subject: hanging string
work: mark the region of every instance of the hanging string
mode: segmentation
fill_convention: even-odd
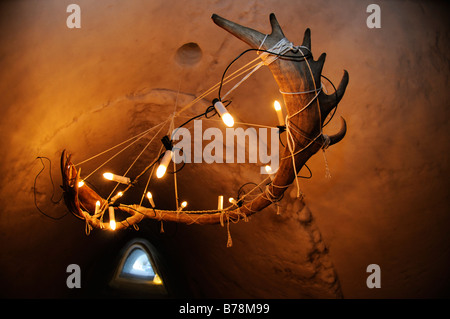
[[[330,145],[331,141],[328,135],[323,135],[325,141],[324,142],[323,147],[322,145],[323,154],[325,165],[326,172],[325,175],[326,178],[329,179],[331,178],[331,174],[330,172],[328,163],[327,158],[325,152],[325,151],[328,147]]]
[[[173,176],[174,174],[174,181],[175,201],[175,206],[178,211],[179,203],[178,195],[177,178],[177,173],[176,164],[174,160],[173,162],[173,167],[174,171]],[[178,104],[178,96],[180,92],[181,88],[181,77],[180,79],[179,86],[178,90],[174,107],[174,115],[172,118],[171,126],[172,130],[171,132],[173,132],[175,126],[174,121],[175,116]]]
[[[221,86],[221,84],[226,84],[232,81],[237,78],[243,74],[247,73],[247,72],[255,67],[255,62],[259,60],[259,56],[234,72],[223,79],[223,81],[219,82],[206,91],[189,103],[179,110],[176,115],[177,116],[184,112],[190,108],[198,102],[213,92]]]
[[[315,96],[306,104],[303,108],[291,115],[286,117],[286,121],[287,141],[288,147],[290,152],[293,164],[294,172],[297,172],[295,164],[295,158],[294,156],[308,147],[318,138],[323,135],[322,127],[321,114],[320,106],[318,98],[323,86],[318,89],[314,77],[312,70],[308,61],[306,57],[301,48],[298,48],[304,59],[308,67],[314,86],[314,90],[309,90],[301,92],[293,92],[287,94],[307,94],[316,92]],[[319,135],[308,143],[307,146],[298,151],[294,155],[294,150],[293,145],[295,142],[291,132],[290,118],[302,112],[311,105],[315,101],[317,101],[319,120],[320,131]],[[297,197],[304,196],[301,192],[299,185],[297,174],[296,175],[295,179],[297,187]],[[325,148],[322,148],[324,155],[326,168],[327,172],[326,176],[331,176],[329,173],[328,163],[326,159]],[[286,93],[287,92],[281,92]]]
[[[244,77],[236,84],[225,94],[223,95],[222,99],[224,99],[233,91],[238,87],[245,81],[255,72],[261,67],[265,64],[261,62],[258,64]]]
[[[104,162],[83,179],[85,180],[87,179],[91,176],[97,171],[117,156],[136,143],[144,137],[154,129],[160,126],[163,127],[167,122],[167,120],[163,122],[142,133],[138,134],[136,140],[131,143],[116,153],[111,157]],[[94,158],[100,156],[98,155],[95,156],[90,158],[91,159],[86,160],[79,164],[77,165],[80,165]],[[101,153],[102,154],[103,154],[117,147],[118,145],[117,145],[108,150]],[[135,138],[135,137],[132,138],[127,140],[126,142]],[[120,145],[124,144],[125,142],[123,142],[119,144]]]
[[[148,190],[148,187],[151,179],[153,175],[155,166],[154,163],[157,163],[155,162],[151,165],[152,169],[150,173],[148,179],[142,195],[141,200],[139,205],[142,205],[143,200]],[[161,145],[160,150],[159,150],[157,159],[159,158],[161,154],[164,147],[165,146]],[[146,170],[147,169],[143,170],[146,171]],[[136,177],[139,178],[139,177],[140,176]]]
[[[78,166],[79,166],[100,156],[124,144],[136,138],[139,138],[147,134],[153,130],[154,129],[164,124],[165,123],[160,123],[156,125],[122,142],[112,147],[93,156],[83,161],[73,165]]]
[[[89,177],[108,162],[116,156],[122,152],[156,128],[165,124],[168,120],[172,120],[176,117],[180,116],[181,113],[187,110],[208,95],[218,88],[221,82],[219,82],[203,93],[185,106],[177,112],[173,114],[171,114],[167,120],[154,126],[145,131],[140,133],[135,136],[128,139],[110,148],[87,159],[83,161],[76,164],[76,166],[81,165],[98,157],[128,142],[134,139],[137,140],[123,149],[105,162],[99,167],[89,174],[85,179]],[[246,73],[255,67],[255,65],[251,65],[260,58],[256,58],[245,65],[234,72],[225,78],[223,84],[229,83],[229,82]],[[178,103],[178,96],[180,92],[181,80],[180,82],[175,105],[175,110]]]
[[[325,176],[328,180],[329,179],[331,178],[331,174],[329,168],[327,159],[326,154],[326,149],[328,146],[330,142],[328,140],[326,147],[322,147],[323,157],[324,157],[326,173]],[[321,118],[321,111],[320,107],[319,100],[316,95],[317,106],[318,108],[319,117],[320,135],[323,135],[323,126],[320,124],[322,123]],[[309,62],[305,59],[310,72],[310,74],[314,84],[314,88],[316,89],[316,84],[313,73],[310,66]],[[304,58],[304,55],[301,49],[300,50],[300,51]]]
[[[124,174],[122,175],[125,176],[126,176],[131,169],[144,152],[149,146],[160,132],[164,126],[161,126],[161,127],[158,131],[150,140],[139,154],[128,168]],[[107,198],[108,201],[112,195],[120,184],[118,182],[110,194]],[[125,193],[132,185],[133,184],[129,184],[122,193],[125,194]],[[167,123],[167,119],[164,123],[163,121],[164,124]]]
[[[262,46],[266,39],[268,35],[266,35],[263,40],[258,49],[257,48],[257,52],[262,60],[263,61],[255,65],[252,70],[226,93],[222,98],[221,95],[221,91],[223,79],[227,70],[233,63],[245,53],[255,49],[250,49],[245,51],[231,62],[227,67],[222,77],[222,81],[219,90],[218,94],[219,100],[225,99],[228,95],[238,87],[245,81],[255,72],[264,65],[268,66],[288,51],[300,48],[295,46],[285,38],[282,39],[278,42],[271,48],[268,50],[261,50]],[[264,52],[260,54],[260,51]]]

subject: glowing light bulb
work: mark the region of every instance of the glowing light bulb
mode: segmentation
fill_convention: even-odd
[[[99,211],[101,203],[99,202],[101,201],[96,201],[95,208],[95,215],[97,215]]]
[[[84,180],[83,182],[82,180],[78,182],[78,188],[82,187],[85,183],[84,184]]]
[[[227,110],[221,101],[220,101],[216,99],[213,102],[216,110],[219,114],[222,119],[222,120],[227,127],[233,127],[234,125],[234,120],[230,113]]]
[[[230,197],[229,200],[230,203],[236,205],[237,205],[237,202],[234,198]]]
[[[119,198],[123,196],[123,193],[122,192],[118,192],[115,196],[111,198],[111,202],[114,202]]]
[[[282,112],[281,104],[277,101],[274,101],[274,107],[276,111],[278,118],[279,124],[280,126],[284,126],[285,124],[284,118]]]
[[[151,192],[147,192],[147,195],[146,195],[152,207],[155,208],[155,205]]]
[[[183,201],[178,209],[180,211],[187,206],[187,201]]]
[[[280,103],[276,100],[274,102],[274,107],[276,111],[281,111],[281,107]]]
[[[218,210],[223,210],[223,196],[221,195],[219,196],[218,197]]]
[[[271,179],[272,181],[274,178],[274,176],[272,168],[270,165],[266,165],[265,168],[266,173],[270,175],[269,176]]]
[[[166,150],[166,151],[157,170],[156,175],[158,178],[162,178],[164,176],[167,169],[167,167],[173,155],[173,152],[170,150]]]
[[[108,173],[104,173],[103,176],[105,179],[113,181],[124,184],[130,184],[131,182],[130,178],[122,176],[107,172]]]
[[[115,230],[116,228],[115,216],[114,211],[114,207],[109,206],[111,207],[109,207],[109,212],[110,226],[111,230]]]
[[[224,123],[227,127],[233,127],[234,125],[234,120],[230,113],[226,113],[225,115],[224,113],[222,117],[221,117]]]

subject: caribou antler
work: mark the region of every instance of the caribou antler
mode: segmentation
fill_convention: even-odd
[[[280,56],[268,65],[284,97],[284,101],[287,109],[288,119],[287,125],[288,137],[293,142],[290,149],[286,148],[274,180],[266,188],[264,192],[251,201],[241,206],[232,206],[220,211],[208,211],[207,213],[170,211],[148,208],[138,205],[115,205],[115,209],[121,210],[133,215],[117,225],[117,229],[124,228],[139,222],[143,217],[165,221],[170,221],[188,224],[215,224],[222,223],[225,217],[234,221],[239,220],[260,211],[281,197],[308,159],[323,147],[335,144],[343,138],[346,132],[346,122],[342,119],[342,129],[335,135],[328,138],[322,134],[322,127],[327,116],[339,102],[344,94],[348,81],[348,74],[346,70],[335,94],[326,95],[320,88],[321,74],[326,56],[324,52],[317,60],[313,60],[311,52],[311,41],[310,30],[306,29],[301,47],[288,46],[289,59],[286,55]],[[67,206],[74,214],[86,220],[89,225],[96,228],[110,228],[93,215],[95,201],[100,201],[103,211],[108,207],[108,203],[86,185],[81,189],[77,182],[79,175],[69,157],[64,152],[61,159],[62,163],[63,184]],[[280,41],[289,45],[274,14],[269,15],[272,31],[268,36],[255,30],[240,25],[213,14],[212,19],[216,24],[259,51],[266,51],[278,45]]]

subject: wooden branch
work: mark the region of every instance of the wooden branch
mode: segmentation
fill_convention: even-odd
[[[117,223],[117,229],[125,228],[136,223],[145,218],[189,224],[215,224],[222,223],[225,218],[234,221],[244,219],[268,206],[275,200],[281,197],[286,190],[294,181],[296,176],[308,159],[318,151],[325,142],[325,138],[321,135],[323,123],[326,117],[342,98],[348,83],[348,74],[345,70],[343,77],[336,93],[328,95],[321,91],[317,99],[301,113],[297,112],[309,103],[316,93],[306,94],[285,94],[284,98],[290,125],[297,129],[289,131],[295,143],[293,152],[294,161],[290,150],[286,148],[280,162],[279,168],[272,183],[267,186],[263,193],[251,201],[239,207],[229,207],[223,211],[211,212],[200,214],[152,209],[137,205],[126,206],[122,204],[116,208],[132,215],[125,222]],[[322,54],[316,62],[310,54],[308,58],[302,59],[307,51],[311,51],[311,31],[306,29],[302,44],[304,50],[292,51],[288,55],[298,57],[298,60],[279,58],[268,66],[281,91],[286,92],[301,92],[313,90],[321,83],[321,74],[326,55]],[[109,229],[108,225],[91,216],[95,209],[95,203],[98,199],[104,206],[109,204],[86,185],[78,189],[78,174],[75,167],[70,161],[70,157],[63,152],[61,160],[61,166],[67,207],[77,216],[87,221],[92,227]],[[267,36],[255,30],[240,25],[213,14],[212,19],[216,24],[254,48],[268,50],[284,38],[284,34],[274,14],[270,14],[270,23],[273,31]],[[346,130],[344,119],[342,129],[335,135],[330,137],[330,145],[338,142],[344,137]]]

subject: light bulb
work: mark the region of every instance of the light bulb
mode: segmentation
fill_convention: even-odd
[[[147,197],[152,207],[155,208],[155,205],[151,192],[147,192]]]
[[[279,123],[280,126],[284,126],[285,124],[284,118],[283,117],[281,105],[278,101],[274,101],[274,107],[276,111]]]
[[[229,201],[230,203],[236,205],[237,205],[237,203],[235,199],[231,197],[230,196]]]
[[[227,127],[233,127],[234,125],[234,120],[230,113],[226,113],[225,115],[224,113],[222,117],[221,117],[224,123]]]
[[[111,202],[114,202],[119,198],[123,196],[123,193],[122,192],[118,192],[115,196],[111,198]]]
[[[157,170],[156,175],[158,178],[162,178],[165,174],[167,167],[168,166],[160,165]]]
[[[272,169],[270,165],[266,165],[265,168],[266,173],[269,174],[270,179],[273,180],[274,178],[273,170]]]
[[[183,201],[180,205],[181,206],[177,209],[180,211],[187,206],[187,201]]]
[[[97,215],[99,211],[101,203],[99,202],[101,201],[96,201],[95,208],[95,215]]]
[[[222,102],[217,99],[216,98],[213,102],[216,110],[219,114],[222,119],[222,120],[226,126],[231,127],[235,126],[234,125],[234,120],[230,113],[229,113],[225,107]]]
[[[83,182],[82,180],[78,182],[78,188],[82,187],[85,183],[84,184],[84,180]]]
[[[109,206],[111,207],[109,207],[109,212],[110,226],[111,230],[115,230],[116,228],[115,216],[114,211],[114,207]]]
[[[274,102],[274,107],[276,111],[281,111],[281,107],[280,103],[276,100]]]
[[[106,179],[120,183],[125,184],[130,184],[131,181],[130,178],[118,175],[111,173],[107,172],[109,173],[104,173],[103,176]]]
[[[219,196],[218,197],[218,210],[223,210],[223,196],[221,195]]]
[[[167,169],[167,167],[172,157],[173,153],[171,150],[166,150],[166,151],[157,170],[156,175],[158,178],[162,178],[164,176]]]

